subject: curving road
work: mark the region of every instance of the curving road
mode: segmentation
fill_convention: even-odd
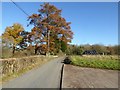
[[[51,61],[36,69],[34,69],[24,74],[19,77],[12,80],[4,84],[3,84],[2,88],[60,88],[61,71],[61,69],[63,64],[62,62],[61,64],[62,60],[64,60],[64,57],[60,57],[62,58],[58,58],[54,60],[51,60]]]

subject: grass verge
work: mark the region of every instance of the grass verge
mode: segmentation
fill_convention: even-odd
[[[84,67],[98,68],[103,69],[119,70],[120,70],[120,66],[119,63],[120,65],[120,60],[119,59],[104,57],[103,56],[101,60],[101,58],[96,56],[97,57],[93,56],[95,57],[89,56],[91,57],[82,56],[84,57],[78,56],[72,56],[70,57],[72,62],[70,63],[73,65]]]

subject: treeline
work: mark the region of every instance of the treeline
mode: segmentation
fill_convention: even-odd
[[[98,44],[92,45],[87,44],[85,45],[69,45],[69,46],[66,51],[66,54],[69,55],[80,55],[87,54],[90,55],[88,54],[95,55],[119,55],[120,53],[120,44],[119,46],[117,45],[111,46],[107,46]],[[85,53],[86,52],[88,53]]]

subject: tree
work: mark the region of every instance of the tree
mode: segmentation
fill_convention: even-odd
[[[21,24],[16,23],[14,24],[13,25],[13,26],[6,27],[5,31],[2,35],[2,37],[3,41],[8,42],[12,45],[13,52],[12,50],[12,52],[14,56],[16,46],[22,41],[23,37],[20,35],[21,33],[24,29]]]
[[[62,52],[65,52],[67,48],[67,46],[65,42],[61,41],[61,48]]]
[[[28,20],[30,21],[29,25],[34,25],[34,26],[31,32],[31,38],[30,38],[34,43],[37,46],[39,46],[40,43],[40,46],[44,45],[46,51],[44,51],[48,53],[51,52],[55,52],[56,50],[57,49],[61,49],[61,47],[59,48],[58,47],[63,45],[59,45],[64,42],[64,44],[68,44],[69,41],[70,43],[73,35],[73,32],[71,31],[70,24],[71,24],[70,22],[66,22],[66,20],[62,17],[61,16],[61,10],[57,9],[54,5],[50,5],[49,3],[43,3],[45,4],[41,5],[41,9],[38,10],[39,14],[32,14],[29,18]]]
[[[80,46],[78,46],[77,49],[77,55],[82,55],[83,53],[83,48]]]
[[[69,55],[82,55],[83,51],[83,47],[82,46],[74,45],[69,45],[69,47],[67,47],[66,54]]]
[[[87,50],[92,50],[92,46],[89,44],[84,44],[86,45],[82,45],[84,51]]]
[[[115,52],[114,47],[110,46],[107,46],[107,51],[109,55],[114,55],[116,51]]]
[[[25,50],[23,49],[31,48],[27,46],[31,43],[31,42],[29,38],[30,36],[29,37],[30,32],[24,31],[23,30],[20,34],[21,37],[22,35],[22,39],[20,43],[18,43],[18,44],[20,48],[20,49]]]
[[[102,45],[96,44],[94,45],[92,45],[92,50],[95,50],[100,54],[106,53],[107,51],[106,47]]]

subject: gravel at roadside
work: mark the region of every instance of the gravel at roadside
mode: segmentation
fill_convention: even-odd
[[[62,88],[118,88],[118,71],[114,70],[97,69],[91,68],[80,67],[66,64],[64,65],[63,78]]]

